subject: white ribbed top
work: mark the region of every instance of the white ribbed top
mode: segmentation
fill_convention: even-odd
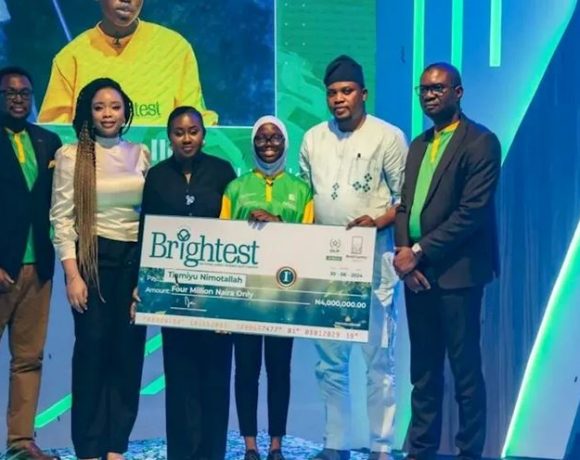
[[[101,138],[97,136],[95,145],[96,159],[96,177],[97,199],[96,232],[98,236],[120,241],[137,241],[138,235],[139,215],[145,175],[150,165],[150,155],[146,146],[125,141],[119,138]],[[54,173],[50,219],[54,229],[54,243],[57,254],[60,260],[76,258],[75,244],[78,238],[74,203],[74,173],[77,150],[77,143],[62,146],[56,153],[56,167]]]

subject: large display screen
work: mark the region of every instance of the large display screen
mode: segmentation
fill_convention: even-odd
[[[80,90],[81,83],[94,77],[107,76],[117,79],[135,103],[136,115],[126,139],[147,144],[156,163],[171,154],[165,126],[168,113],[173,105],[190,104],[189,100],[166,101],[194,93],[197,83],[207,110],[215,113],[216,125],[206,116],[208,131],[203,150],[230,161],[239,173],[252,166],[251,127],[260,116],[273,113],[285,121],[289,134],[289,169],[297,173],[297,154],[304,131],[329,117],[322,78],[326,65],[341,53],[351,55],[363,65],[369,94],[367,109],[374,110],[376,31],[376,0],[285,0],[144,0],[136,32],[130,42],[105,37],[96,26],[103,18],[101,3],[123,4],[119,1],[95,0],[0,0],[0,65],[19,65],[29,70],[34,80],[35,100],[34,118],[61,136],[64,143],[77,141],[66,117],[75,99],[65,95]],[[70,371],[73,336],[72,315],[65,296],[62,272],[58,269],[55,275],[42,387],[36,424],[39,444],[46,448],[70,446]],[[289,433],[312,440],[321,440],[323,412],[313,373],[316,357],[312,342],[296,343],[294,358],[292,406],[289,423]],[[151,327],[147,344],[139,414],[132,439],[164,437],[164,385],[159,329]],[[0,344],[0,381],[8,382],[9,357],[6,334]],[[260,429],[266,421],[265,404],[260,405]],[[7,392],[0,392],[0,413],[5,406]],[[232,429],[237,427],[233,404],[230,419]],[[193,55],[197,64],[197,74],[191,71]],[[5,435],[5,425],[0,423],[0,439]]]

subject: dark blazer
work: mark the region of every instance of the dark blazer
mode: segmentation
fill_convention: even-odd
[[[421,216],[422,237],[418,242],[422,247],[423,255],[418,268],[433,283],[444,289],[456,289],[482,285],[492,280],[499,272],[499,262],[494,197],[501,169],[501,147],[496,135],[483,126],[472,121],[462,115],[460,123],[445,151],[435,171]],[[395,230],[397,246],[410,246],[415,243],[409,237],[409,219],[414,197],[419,170],[429,142],[434,134],[433,127],[414,139],[409,148],[401,202],[396,215]]]
[[[21,268],[29,230],[32,224],[36,258],[36,267],[39,278],[43,281],[51,279],[54,271],[54,251],[50,236],[49,212],[51,203],[52,181],[55,151],[61,146],[61,141],[56,134],[33,124],[27,124],[26,130],[30,137],[35,153],[38,166],[38,177],[32,189],[28,189],[25,178],[5,128],[0,125],[0,266],[16,281]]]

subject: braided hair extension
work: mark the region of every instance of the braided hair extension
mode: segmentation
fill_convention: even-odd
[[[96,184],[95,130],[92,113],[92,101],[98,91],[107,88],[115,89],[121,96],[124,103],[125,123],[119,135],[124,134],[130,126],[133,116],[133,103],[117,82],[108,78],[99,78],[86,85],[80,92],[77,100],[73,124],[78,140],[73,184],[74,190],[74,200],[76,223],[76,228],[78,236],[78,251],[77,258],[79,270],[86,283],[99,287],[98,270],[98,249],[95,228],[96,209],[97,205]]]

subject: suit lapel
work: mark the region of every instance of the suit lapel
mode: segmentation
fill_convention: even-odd
[[[460,123],[444,151],[432,178],[426,199],[424,204],[424,208],[427,207],[435,192],[445,172],[458,152],[468,131],[468,120],[463,116]]]
[[[39,132],[35,129],[34,125],[29,124],[27,127],[27,131],[31,141],[39,170],[39,171],[46,166],[46,152],[44,140],[39,134]]]
[[[33,187],[33,188],[40,184],[44,179],[46,170],[48,166],[46,159],[46,151],[45,147],[44,140],[32,124],[28,124],[27,129],[28,134],[31,140],[37,164],[37,178]]]
[[[427,149],[429,139],[433,136],[433,130],[431,129],[424,133],[419,142],[415,144],[412,152],[409,152],[409,166],[407,169],[407,175],[404,179],[408,182],[406,187],[408,195],[409,209],[411,209],[414,201],[415,191],[420,168]]]
[[[9,137],[4,127],[0,127],[0,142],[4,145],[0,150],[7,172],[9,172],[9,176],[13,177],[14,179],[23,190],[28,191],[28,189],[22,168],[17,158],[16,152],[15,152]]]

